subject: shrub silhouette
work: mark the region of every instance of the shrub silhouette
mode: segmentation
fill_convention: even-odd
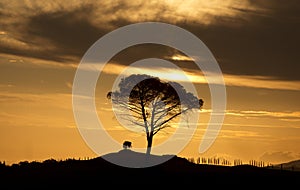
[[[132,142],[128,141],[124,141],[123,144],[123,148],[126,149],[133,147],[132,146]]]

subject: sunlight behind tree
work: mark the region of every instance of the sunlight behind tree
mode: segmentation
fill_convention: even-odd
[[[197,109],[201,109],[204,103],[202,99],[198,99],[195,95],[185,90],[183,86],[175,82],[168,82],[164,81],[159,78],[143,74],[134,74],[122,79],[119,84],[119,89],[112,92],[108,92],[107,98],[112,100],[112,104],[118,105],[119,108],[124,109],[123,116],[124,119],[129,121],[135,125],[141,127],[145,130],[147,141],[147,154],[150,154],[154,136],[163,129],[170,127],[169,123],[182,114],[187,114],[189,110]]]

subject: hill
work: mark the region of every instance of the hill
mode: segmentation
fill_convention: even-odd
[[[296,171],[300,172],[300,160],[296,160],[292,161],[284,163],[274,165],[273,168],[276,169],[287,170]]]
[[[34,186],[39,187],[43,185],[55,187],[59,185],[66,185],[69,187],[74,187],[90,185],[107,185],[114,186],[118,184],[129,185],[129,184],[136,185],[149,185],[162,184],[174,186],[186,184],[187,185],[230,185],[245,184],[249,187],[263,184],[269,186],[276,185],[276,187],[283,185],[286,187],[290,185],[300,185],[300,172],[257,167],[248,165],[232,166],[225,166],[198,164],[191,163],[187,159],[176,156],[168,155],[159,156],[153,155],[154,160],[169,159],[162,164],[150,166],[145,168],[133,168],[116,165],[106,160],[109,156],[110,159],[125,159],[132,158],[131,163],[140,162],[144,156],[142,153],[138,153],[131,151],[119,151],[121,152],[112,153],[88,160],[81,160],[69,159],[62,161],[58,161],[51,159],[40,162],[22,162],[9,166],[1,165],[0,170],[0,184],[5,184],[10,185],[10,187],[22,185],[22,187],[28,186],[32,187]]]

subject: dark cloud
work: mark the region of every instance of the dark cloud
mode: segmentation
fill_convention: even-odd
[[[84,52],[99,38],[106,32],[101,28],[102,26],[95,27],[89,20],[89,15],[93,8],[88,6],[73,10],[68,11],[44,12],[31,16],[23,20],[23,23],[20,23],[19,30],[15,31],[10,31],[17,41],[21,41],[31,47],[38,47],[36,48],[26,48],[22,49],[12,46],[2,46],[2,52],[30,57],[38,58],[57,61],[67,61],[71,57],[78,57],[83,56]]]
[[[89,6],[88,8],[84,7],[84,8],[65,13],[66,12],[45,13],[31,18],[28,24],[27,32],[28,37],[33,36],[46,39],[56,47],[60,50],[59,54],[66,55],[79,55],[83,53],[83,51],[90,47],[100,36],[104,34],[99,28],[92,25],[89,21],[87,15],[90,11]]]
[[[204,25],[199,23],[187,22],[177,22],[177,25],[194,33],[206,44],[218,61],[223,72],[228,74],[239,75],[254,75],[265,76],[280,80],[300,80],[300,76],[298,72],[300,68],[300,56],[298,47],[300,40],[300,8],[298,13],[296,12],[284,14],[286,12],[277,6],[277,9],[265,11],[243,10],[234,10],[242,12],[240,18],[223,17],[221,18],[216,17],[212,25]],[[150,56],[157,55],[162,58],[164,53],[172,53],[172,48],[166,49],[148,49],[148,52],[144,46],[144,49],[137,49],[132,48],[132,51],[124,51],[123,56],[119,55],[119,61],[127,62],[129,57],[132,61],[136,58],[141,58],[146,55]],[[180,66],[197,69],[191,64],[184,62]]]
[[[228,8],[238,16],[214,15],[210,24],[205,24],[196,18],[188,17],[184,19],[172,20],[172,10],[160,4],[159,10],[152,12],[156,17],[149,17],[149,12],[140,15],[139,21],[160,21],[175,24],[197,35],[209,48],[217,59],[223,72],[228,74],[241,75],[261,75],[286,80],[300,80],[299,69],[300,56],[298,45],[300,41],[300,4],[295,0],[284,2],[277,0],[268,0],[264,1],[254,0],[249,0],[249,7],[232,6]],[[102,36],[114,29],[134,22],[127,10],[143,12],[147,7],[135,3],[131,8],[130,3],[120,3],[100,7],[90,4],[86,4],[68,9],[64,8],[47,11],[38,11],[34,14],[27,15],[10,25],[3,21],[4,30],[7,30],[13,39],[28,45],[26,49],[19,46],[8,45],[4,43],[0,44],[1,52],[5,53],[65,62],[72,60],[78,61],[92,44]],[[143,58],[152,57],[162,58],[172,54],[176,50],[161,46],[150,45],[148,46],[136,46],[123,51],[114,57],[114,61],[125,65]],[[14,19],[12,15],[7,12],[0,11],[8,19]],[[193,68],[190,63],[184,62],[178,65],[189,68]],[[154,10],[154,3],[150,7]]]
[[[272,77],[285,80],[300,80],[300,76],[298,72],[300,68],[300,57],[298,45],[300,41],[300,4],[292,3],[296,1],[286,2],[284,7],[277,1],[266,1],[269,3],[262,5],[261,1],[251,1],[259,8],[258,11],[245,9],[234,10],[241,12],[240,17],[235,19],[223,17],[223,18],[216,17],[215,22],[209,26],[192,25],[186,24],[182,26],[196,34],[208,47],[217,58],[223,72],[231,74],[254,75],[259,75]]]

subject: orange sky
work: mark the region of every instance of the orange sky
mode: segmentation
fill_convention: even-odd
[[[254,159],[272,163],[284,162],[300,158],[300,104],[299,97],[300,93],[299,62],[298,46],[300,29],[300,6],[296,1],[292,0],[283,5],[279,0],[255,1],[181,1],[150,1],[146,3],[131,1],[102,1],[94,4],[88,1],[4,1],[0,3],[0,85],[0,160],[10,164],[26,160],[42,160],[50,158],[59,159],[93,157],[97,156],[80,135],[75,122],[72,107],[72,85],[76,70],[82,57],[89,47],[102,36],[115,29],[128,24],[146,21],[156,21],[174,24],[191,32],[204,42],[218,61],[226,84],[227,104],[225,119],[218,137],[210,149],[201,155],[198,150],[200,142],[209,120],[211,108],[211,98],[208,86],[200,70],[191,64],[191,59],[174,49],[155,45],[143,45],[129,48],[114,56],[98,80],[95,99],[99,118],[103,121],[112,137],[121,142],[126,138],[133,141],[133,149],[147,145],[144,134],[127,132],[115,121],[109,102],[104,98],[116,78],[124,68],[133,62],[144,58],[153,57],[169,60],[184,70],[195,86],[199,95],[205,102],[198,125],[198,129],[192,140],[179,155],[184,157],[213,156],[225,157],[229,159],[241,159],[245,162]],[[173,77],[178,78],[178,74],[172,70],[152,67],[144,69],[143,72],[167,78]],[[166,130],[153,138],[156,144],[163,142],[170,132]]]

